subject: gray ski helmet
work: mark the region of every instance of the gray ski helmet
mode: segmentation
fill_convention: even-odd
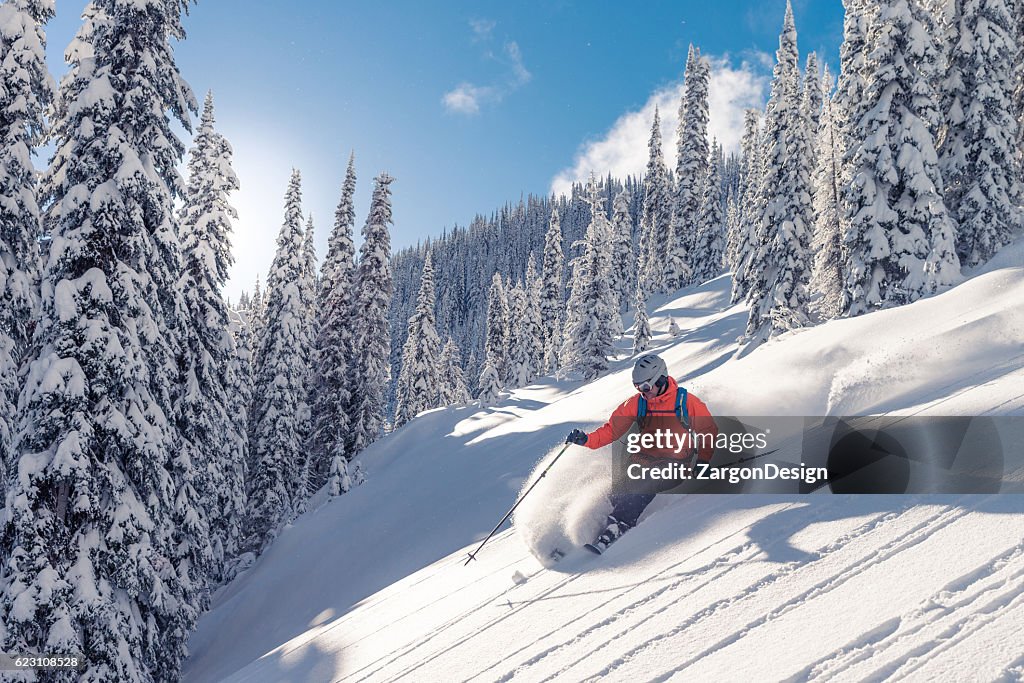
[[[648,354],[639,358],[636,362],[632,371],[632,380],[634,385],[639,385],[646,382],[653,385],[663,376],[667,376],[667,366],[664,360],[660,356],[653,354]]]

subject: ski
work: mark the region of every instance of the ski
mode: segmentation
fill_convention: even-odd
[[[600,555],[613,543],[632,527],[617,520],[609,515],[607,522],[607,528],[592,542],[584,545],[584,548],[595,554]]]

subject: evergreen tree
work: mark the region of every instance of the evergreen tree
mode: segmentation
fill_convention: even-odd
[[[39,239],[41,231],[40,213],[37,200],[37,180],[31,157],[32,151],[41,144],[46,134],[45,111],[53,99],[54,85],[46,67],[44,25],[54,14],[53,1],[17,0],[0,5],[0,104],[0,255],[0,492],[4,488],[13,435],[16,429],[16,407],[19,390],[19,366],[28,349],[32,329],[39,314]]]
[[[235,343],[229,329],[229,312],[221,294],[232,262],[230,236],[236,212],[229,202],[229,195],[240,186],[231,165],[232,148],[225,138],[216,132],[212,92],[207,94],[188,166],[189,174],[182,211],[180,232],[184,267],[179,286],[188,307],[182,381],[187,388],[179,408],[180,428],[191,448],[182,450],[174,460],[180,472],[176,477],[179,488],[176,498],[178,549],[196,569],[211,570],[218,575],[226,559],[237,553],[245,514],[245,463],[247,456],[247,406],[237,404],[231,399],[237,383],[232,364],[236,356]],[[205,507],[205,520],[191,516],[191,509],[199,504]]]
[[[697,49],[691,43],[687,60],[684,91],[679,110],[677,162],[675,177],[676,187],[671,224],[671,235],[669,239],[668,268],[664,290],[669,291],[691,284],[702,267],[695,258],[699,251],[697,229],[701,207],[704,181],[708,172],[709,149],[707,136],[709,67]]]
[[[807,126],[807,136],[810,146],[810,157],[815,160],[818,158],[816,145],[819,135],[819,131],[823,101],[822,83],[816,53],[810,52],[807,56],[803,84],[801,106],[802,113]],[[823,93],[826,98],[828,93]]]
[[[561,320],[564,298],[564,260],[562,248],[562,232],[557,208],[552,208],[548,230],[545,237],[541,275],[542,283],[541,287],[540,310],[543,332],[544,354],[544,372],[552,373],[558,370],[558,356],[561,344],[562,334]]]
[[[228,308],[228,329],[233,341],[233,354],[228,360],[226,375],[226,392],[228,399],[228,415],[234,418],[234,430],[240,435],[240,448],[237,458],[230,463],[228,478],[231,483],[228,495],[230,501],[226,509],[233,520],[224,541],[226,564],[218,568],[213,580],[223,583],[233,578],[231,559],[241,553],[245,538],[247,515],[247,490],[251,461],[251,451],[248,436],[249,413],[253,395],[253,376],[252,371],[255,352],[253,345],[251,326],[248,320],[246,311],[235,311]]]
[[[318,304],[319,284],[317,274],[317,260],[315,248],[315,229],[313,215],[309,214],[303,234],[303,271],[302,288],[303,298],[307,311],[307,328],[308,338],[313,339],[316,335],[316,319],[315,312]]]
[[[727,248],[727,260],[733,271],[733,283],[731,295],[731,303],[735,304],[744,299],[749,291],[750,282],[747,275],[755,254],[757,227],[761,214],[761,178],[762,174],[761,135],[759,127],[760,113],[751,109],[745,112],[744,123],[744,130],[741,142],[742,164],[742,172],[737,193],[737,210],[733,228],[729,234],[729,244]]]
[[[629,307],[629,298],[635,283],[635,274],[636,258],[634,254],[632,238],[633,228],[632,216],[630,212],[629,197],[627,191],[621,191],[616,195],[613,206],[612,230],[612,248],[613,252],[611,278],[611,287],[618,303],[618,311],[625,312]]]
[[[181,265],[172,201],[183,185],[176,170],[184,148],[173,131],[168,113],[184,124],[197,103],[175,64],[169,39],[183,36],[179,3],[96,0],[85,10],[86,22],[68,55],[71,65],[53,109],[55,154],[40,195],[48,208],[44,223],[53,240],[42,276],[41,312],[20,400],[21,418],[15,447],[18,473],[7,492],[2,541],[6,575],[0,595],[5,652],[81,652],[86,668],[69,674],[45,673],[52,680],[176,681],[199,607],[202,577],[175,561],[172,462],[183,441],[174,421],[184,304],[175,285]],[[38,18],[52,11],[52,3],[19,4],[34,9]]]
[[[836,318],[841,312],[844,275],[844,262],[841,247],[841,228],[839,218],[842,153],[833,104],[828,94],[832,84],[831,76],[826,65],[822,84],[824,105],[821,117],[817,144],[818,156],[814,185],[815,224],[812,241],[812,251],[814,255],[814,266],[810,283],[810,290],[816,298],[814,308],[819,318],[826,319]]]
[[[460,362],[460,355],[459,350],[450,336],[443,349],[441,358],[440,395],[440,405],[466,404],[470,401],[470,395],[466,385],[462,368]]]
[[[656,109],[649,142],[649,157],[644,184],[645,188],[638,269],[638,274],[644,294],[643,299],[646,300],[646,293],[665,291],[665,261],[668,255],[671,233],[672,200],[670,194],[670,184],[662,153],[662,140],[660,128],[660,117]]]
[[[376,178],[369,214],[362,230],[363,239],[357,271],[357,294],[353,327],[353,373],[350,385],[353,396],[351,403],[350,421],[353,437],[349,452],[358,454],[382,435],[385,423],[385,393],[390,377],[390,332],[388,322],[389,306],[393,291],[393,285],[390,267],[390,238],[388,226],[392,224],[390,185],[394,179],[385,172]]]
[[[441,376],[439,371],[440,349],[440,340],[437,334],[435,319],[435,296],[432,257],[428,249],[424,262],[416,310],[408,324],[408,335],[403,349],[402,369],[398,379],[396,396],[395,427],[399,427],[410,421],[419,413],[440,405],[439,392]]]
[[[1015,203],[1020,197],[1020,167],[1016,145],[1018,133],[1012,103],[1018,44],[1018,33],[1010,8],[1004,0],[952,0],[942,18],[950,52],[942,89],[942,104],[948,123],[939,152],[939,164],[944,184],[943,198],[951,216],[958,222],[956,237],[957,254],[964,264],[974,266],[986,261],[1002,246],[1009,242],[1013,231],[1019,224]]]
[[[310,378],[311,437],[308,445],[309,459],[308,471],[310,490],[318,490],[335,473],[340,492],[345,492],[351,484],[346,465],[334,461],[340,457],[346,464],[350,456],[346,448],[349,426],[350,375],[353,347],[352,332],[355,264],[355,250],[353,240],[355,213],[353,200],[356,182],[353,153],[350,157],[326,253],[321,268],[317,300],[317,323],[313,354],[315,371]]]
[[[280,525],[290,517],[299,501],[293,500],[303,476],[305,434],[302,414],[305,403],[307,372],[306,360],[309,344],[304,295],[304,274],[308,266],[303,250],[304,242],[301,201],[301,178],[298,170],[293,170],[285,198],[285,218],[277,240],[277,249],[268,278],[265,325],[257,354],[257,372],[254,383],[253,421],[255,425],[251,447],[255,464],[249,492],[251,504],[249,524],[250,547],[263,548],[273,540]]]
[[[568,304],[568,318],[563,345],[562,367],[580,369],[585,379],[593,379],[606,369],[608,356],[613,352],[612,340],[613,336],[611,318],[619,314],[609,282],[610,260],[609,223],[601,207],[602,200],[595,180],[592,175],[588,188],[588,197],[591,207],[591,221],[586,234],[581,255],[573,262],[573,291]]]
[[[635,355],[643,352],[647,350],[649,346],[652,334],[646,310],[646,300],[644,296],[642,287],[638,284],[636,291],[636,309],[634,319],[634,333],[633,350]]]
[[[300,440],[304,446],[308,445],[312,432],[312,415],[310,395],[314,371],[313,365],[315,340],[318,334],[317,307],[318,286],[317,273],[317,261],[315,249],[315,227],[312,214],[310,214],[303,232],[302,265],[299,293],[303,312],[302,327],[303,344],[299,361],[305,373],[304,384],[307,393],[302,394],[298,412]],[[296,465],[296,475],[290,479],[292,490],[293,512],[298,515],[305,511],[305,501],[310,492],[309,471],[310,464],[308,447],[304,447],[301,452],[300,460]]]
[[[698,258],[694,263],[695,271],[694,282],[703,282],[718,276],[722,271],[726,237],[725,235],[723,209],[721,200],[720,165],[722,151],[716,140],[713,146],[712,162],[709,167],[699,214],[696,224],[697,239],[695,243],[695,253]]]
[[[492,406],[496,404],[500,397],[501,385],[497,372],[489,355],[483,365],[478,383],[479,387],[477,398],[481,408]]]
[[[506,357],[507,361],[507,387],[511,389],[528,385],[534,378],[530,353],[531,342],[527,325],[527,298],[526,293],[521,283],[517,283],[514,287],[510,287],[507,294],[508,313],[508,336]]]
[[[533,254],[531,253],[528,260],[525,283],[526,305],[523,322],[524,328],[523,335],[529,361],[529,368],[530,380],[544,373],[544,330],[541,311],[542,279],[537,273]]]
[[[934,40],[935,28],[929,14],[909,0],[885,0],[875,3],[878,14],[869,27],[867,38],[870,58],[864,64],[865,84],[863,112],[847,142],[855,141],[847,151],[853,183],[843,186],[846,224],[842,246],[849,255],[844,301],[846,313],[856,315],[876,308],[910,302],[954,282],[960,273],[955,249],[953,227],[942,200],[942,184],[933,138],[939,119],[936,94],[932,87],[937,75],[939,54]]]
[[[250,322],[252,330],[254,348],[259,348],[259,341],[262,335],[263,326],[263,322],[265,314],[265,304],[261,288],[259,273],[254,286],[254,293],[251,300],[250,315]]]
[[[847,211],[841,206],[845,196],[845,188],[852,185],[857,167],[854,157],[862,145],[855,128],[863,118],[869,106],[866,96],[866,79],[865,66],[870,48],[868,44],[868,30],[880,7],[870,0],[844,0],[845,9],[843,29],[843,41],[840,47],[840,70],[835,94],[832,100],[834,130],[842,155],[839,186],[842,190],[839,216],[841,240],[850,229]],[[849,254],[843,249],[842,253],[844,274],[850,271]],[[845,311],[849,306],[845,284],[841,308]]]
[[[505,291],[499,274],[495,272],[493,276],[488,299],[485,347],[487,361],[498,376],[497,385],[499,392],[504,385],[502,380],[504,376],[503,371],[506,365],[506,359],[508,339]],[[481,380],[485,377],[482,372]]]
[[[745,337],[757,342],[807,323],[807,288],[811,266],[809,248],[812,219],[810,147],[807,138],[807,127],[800,105],[800,73],[798,63],[797,37],[791,6],[788,1],[767,111],[765,136],[767,144],[762,189],[764,208],[757,234],[757,249],[749,272],[750,286],[748,297],[751,306]]]

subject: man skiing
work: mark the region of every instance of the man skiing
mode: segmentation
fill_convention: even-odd
[[[641,435],[654,433],[655,424],[663,430],[670,429],[677,434],[670,443],[680,444],[677,448],[666,447],[663,439],[661,449],[647,448],[636,459],[643,462],[664,461],[680,461],[691,466],[695,458],[704,463],[711,461],[718,428],[706,405],[698,398],[681,387],[668,373],[665,361],[656,354],[647,354],[637,359],[632,372],[632,380],[637,392],[617,407],[608,421],[603,426],[588,434],[578,429],[572,429],[565,442],[598,449],[620,439],[637,426]],[[599,555],[624,532],[636,525],[638,518],[658,493],[679,486],[680,480],[667,479],[650,482],[644,492],[623,492],[613,490],[609,498],[613,508],[606,521],[606,529],[586,548]],[[701,434],[701,439],[695,439],[693,434]]]

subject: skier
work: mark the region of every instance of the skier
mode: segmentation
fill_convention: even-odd
[[[579,429],[572,429],[565,442],[585,446],[591,449],[598,449],[622,438],[636,425],[641,433],[654,433],[654,416],[662,416],[658,429],[670,428],[679,435],[680,442],[686,446],[679,450],[671,448],[649,449],[642,452],[637,460],[648,462],[667,459],[682,460],[689,466],[695,458],[704,463],[710,462],[714,451],[713,444],[718,433],[717,425],[704,402],[678,385],[675,379],[669,376],[665,361],[656,354],[647,354],[637,359],[632,372],[632,380],[637,392],[616,408],[608,422],[589,434]],[[636,525],[638,518],[658,493],[679,486],[679,480],[654,480],[644,492],[612,492],[609,498],[613,508],[606,521],[606,528],[593,543],[585,545],[587,549],[599,554],[626,531]],[[693,439],[695,433],[709,438]]]

